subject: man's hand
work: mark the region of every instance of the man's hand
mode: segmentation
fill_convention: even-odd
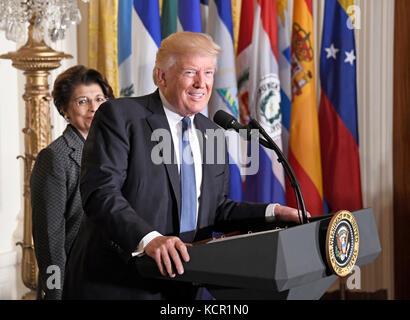
[[[175,267],[178,274],[183,274],[184,270],[180,257],[180,255],[185,262],[189,262],[190,258],[187,250],[187,246],[191,246],[191,244],[187,244],[182,242],[178,237],[170,236],[158,236],[148,243],[145,248],[145,253],[149,256],[154,259],[157,265],[159,270],[164,277],[168,274],[172,278],[176,276],[172,263],[173,263]]]
[[[287,206],[277,205],[274,212],[275,216],[279,221],[300,223],[300,221],[301,218],[302,220],[302,214],[301,210],[299,210],[300,214],[300,218],[299,217],[298,210]],[[307,212],[307,216],[308,218],[311,216],[309,212]]]

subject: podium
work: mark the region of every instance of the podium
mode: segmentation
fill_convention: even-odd
[[[326,260],[326,233],[332,214],[315,218],[309,223],[292,227],[267,230],[211,240],[206,243],[189,247],[190,262],[184,264],[184,274],[172,278],[166,277],[171,281],[193,282],[205,286],[217,300],[264,299],[319,299],[333,283],[337,279],[336,275],[331,273]],[[359,251],[356,263],[359,267],[373,262],[381,251],[378,233],[372,209],[368,208],[352,212],[358,224],[360,241]],[[142,276],[152,278],[165,278],[159,272],[154,260],[147,256],[136,258],[136,267]]]

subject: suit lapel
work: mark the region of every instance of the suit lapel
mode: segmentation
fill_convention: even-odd
[[[81,167],[81,163],[82,151],[84,143],[79,136],[75,133],[73,128],[72,128],[69,124],[63,133],[63,137],[64,137],[68,147],[72,150],[69,155],[70,158],[80,167]]]
[[[195,126],[201,135],[198,139],[200,143],[200,147],[202,156],[202,172],[201,195],[199,200],[198,217],[197,227],[200,228],[201,226],[208,225],[208,215],[206,214],[209,210],[210,194],[211,190],[210,181],[212,181],[212,173],[211,166],[206,164],[206,142],[208,138],[206,132],[207,127],[206,124],[208,120],[201,114],[197,114],[194,119]],[[163,129],[170,131],[169,125],[157,90],[153,95],[152,93],[148,108],[153,113],[147,117],[147,121],[152,130]],[[181,190],[180,179],[178,171],[178,167],[174,160],[175,159],[175,149],[171,137],[172,149],[172,163],[165,165],[177,202],[179,219],[180,218],[181,204]]]
[[[178,215],[180,218],[181,202],[181,192],[180,179],[178,171],[178,167],[174,159],[176,159],[175,154],[175,150],[171,135],[170,128],[165,114],[163,108],[161,100],[160,101],[158,90],[152,94],[148,107],[152,114],[147,117],[147,121],[149,125],[153,132],[158,129],[164,129],[168,131],[170,135],[172,156],[171,157],[171,163],[166,163],[164,164],[166,168],[171,185],[175,195],[177,201]]]

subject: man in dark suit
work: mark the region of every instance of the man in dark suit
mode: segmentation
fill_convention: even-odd
[[[149,95],[135,98],[123,98],[110,101],[102,105],[96,114],[83,151],[81,192],[85,215],[67,266],[64,296],[69,299],[190,299],[195,297],[195,289],[189,284],[179,284],[172,281],[143,279],[136,270],[133,257],[144,253],[153,258],[164,277],[183,273],[183,262],[189,262],[187,243],[209,237],[211,227],[221,222],[270,216],[286,221],[298,222],[298,215],[295,209],[277,205],[242,203],[235,202],[227,198],[229,186],[229,160],[221,163],[211,161],[215,149],[210,150],[199,142],[207,139],[206,130],[215,130],[219,127],[200,113],[206,107],[211,94],[217,57],[221,49],[205,34],[182,32],[171,35],[163,41],[157,55],[153,74],[155,83],[160,89]],[[160,143],[166,147],[157,152]],[[156,161],[163,156],[163,163]],[[190,162],[185,159],[187,153]]]

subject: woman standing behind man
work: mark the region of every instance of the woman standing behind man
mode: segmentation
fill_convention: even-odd
[[[62,135],[39,153],[32,171],[30,182],[33,225],[33,237],[36,256],[39,268],[39,276],[37,298],[50,300],[61,299],[64,279],[65,264],[73,242],[77,234],[83,213],[82,205],[79,190],[79,181],[82,151],[94,114],[102,103],[113,97],[113,91],[105,78],[97,71],[80,65],[69,68],[58,76],[55,82],[52,94],[55,106],[60,114],[69,122]]]

